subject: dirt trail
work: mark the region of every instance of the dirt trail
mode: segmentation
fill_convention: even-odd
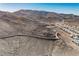
[[[64,56],[62,55],[69,56],[73,56],[71,55],[78,56],[79,54],[79,46],[78,46],[74,43],[72,38],[69,37],[69,34],[59,28],[57,28],[58,35],[59,39],[59,43],[58,41],[57,44],[53,50],[52,56],[53,55],[60,55]]]

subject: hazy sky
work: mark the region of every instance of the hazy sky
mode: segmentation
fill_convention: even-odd
[[[0,5],[0,10],[5,11],[15,11],[20,9],[24,9],[37,10],[49,11],[54,12],[60,13],[73,14],[79,15],[79,3],[62,3],[64,4],[60,3],[11,3],[7,4],[3,3],[1,4]]]

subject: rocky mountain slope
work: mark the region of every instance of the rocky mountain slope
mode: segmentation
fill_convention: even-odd
[[[47,38],[49,37],[44,34],[48,32],[48,29],[46,27],[48,23],[50,23],[61,22],[62,20],[69,21],[79,21],[79,16],[74,15],[70,14],[60,14],[52,12],[43,11],[29,10],[18,10],[20,11],[12,12],[14,13],[8,12],[0,11],[0,55],[16,55],[14,56],[19,55],[46,55],[44,56],[51,55],[75,55],[76,52],[72,53],[72,52],[64,54],[66,52],[72,50],[73,52],[73,50],[65,46],[65,44],[60,40],[50,40]],[[50,32],[53,33],[54,36],[55,32],[53,31]],[[50,39],[52,39],[51,37]]]

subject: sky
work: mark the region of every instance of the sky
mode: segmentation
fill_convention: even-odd
[[[79,3],[0,3],[0,10],[2,11],[6,11],[13,12],[21,9],[32,10],[37,10],[46,11],[59,13],[70,14],[72,14],[79,15]]]

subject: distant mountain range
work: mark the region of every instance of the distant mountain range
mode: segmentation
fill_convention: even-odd
[[[27,18],[37,20],[41,20],[45,22],[46,21],[50,22],[56,20],[54,21],[58,20],[60,21],[61,20],[78,20],[79,18],[79,16],[71,14],[61,14],[53,12],[42,11],[32,10],[20,10],[13,13],[17,15],[17,16],[21,16]]]
[[[18,10],[18,11],[11,13],[9,12],[0,11],[0,18],[2,18],[2,17],[4,18],[7,17],[12,19],[17,17],[23,17],[27,19],[29,19],[34,21],[53,22],[53,21],[61,21],[61,20],[65,20],[66,22],[67,20],[75,20],[76,21],[76,20],[79,20],[79,16],[76,15],[73,15],[73,14],[59,14],[59,13],[55,13],[55,12],[47,12],[47,11],[37,11],[37,10]],[[4,16],[6,16],[4,17]],[[11,18],[12,17],[12,18]]]

